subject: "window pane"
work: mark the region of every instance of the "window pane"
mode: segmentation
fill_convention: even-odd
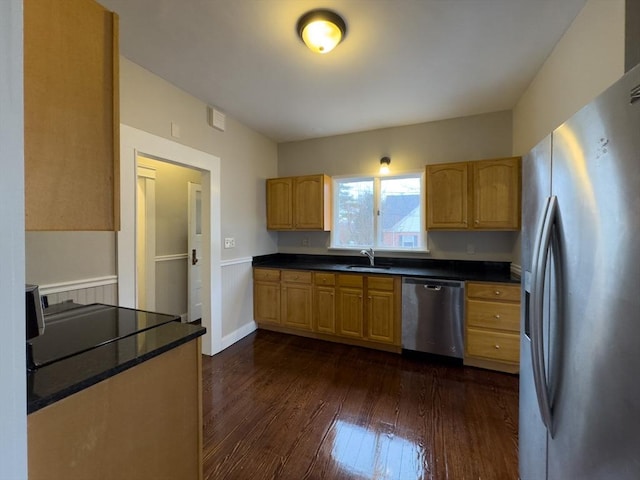
[[[408,178],[387,178],[381,179],[381,190],[379,227],[381,231],[380,246],[384,248],[414,248],[419,247],[422,236],[421,215],[421,178],[417,176]]]
[[[337,182],[338,190],[336,194],[336,202],[334,215],[338,215],[334,220],[334,246],[354,247],[369,246],[374,245],[373,188],[373,179]]]

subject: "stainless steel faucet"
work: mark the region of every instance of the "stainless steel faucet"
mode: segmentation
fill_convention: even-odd
[[[375,253],[372,247],[368,249],[365,249],[361,250],[360,254],[362,255],[366,255],[369,259],[370,263],[370,266],[374,267],[374,259]]]

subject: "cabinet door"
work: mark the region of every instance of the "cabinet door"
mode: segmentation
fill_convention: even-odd
[[[293,178],[280,178],[268,179],[266,183],[267,223],[267,229],[280,230],[289,230],[293,228],[293,212],[292,208],[293,194]]]
[[[473,228],[477,229],[500,230],[518,230],[520,226],[520,198],[521,194],[520,181],[520,157],[472,162],[474,192],[473,203]]]
[[[394,292],[384,291],[368,290],[367,303],[368,301],[366,338],[375,341],[393,344],[395,340],[394,330],[395,297]]]
[[[329,190],[330,182],[324,175],[294,177],[294,198],[293,202],[294,220],[294,228],[299,229],[329,230],[330,226],[329,212],[326,206],[327,202],[330,198],[330,194]]]
[[[361,339],[364,337],[363,320],[363,289],[354,287],[338,287],[338,294],[337,304],[338,314],[338,333],[343,336],[353,338]]]
[[[445,164],[427,165],[426,170],[426,195],[427,229],[468,229],[468,191],[469,187],[467,163],[453,163]]]
[[[281,291],[279,282],[265,282],[254,279],[254,318],[256,322],[263,323],[280,324],[280,298]]]
[[[331,286],[316,286],[314,292],[314,306],[313,310],[315,331],[320,333],[335,334],[336,332],[336,310],[335,287]]]
[[[310,285],[291,283],[283,283],[281,292],[282,296],[282,324],[289,327],[293,327],[299,329],[312,330],[312,291]]]
[[[24,2],[24,120],[25,166],[25,226],[27,230],[119,230],[119,124],[118,17],[92,0],[30,0]]]

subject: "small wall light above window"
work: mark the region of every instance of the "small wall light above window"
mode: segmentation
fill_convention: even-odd
[[[389,173],[389,166],[391,161],[390,157],[386,156],[380,159],[380,169],[379,173],[385,175]]]
[[[346,34],[346,25],[343,19],[336,13],[330,10],[322,9],[316,9],[308,12],[301,16],[297,24],[297,30],[298,34],[308,48],[317,53],[324,54],[329,52],[335,48],[342,40]]]

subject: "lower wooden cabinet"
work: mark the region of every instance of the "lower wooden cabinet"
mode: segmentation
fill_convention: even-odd
[[[519,369],[520,323],[520,286],[512,284],[467,282],[466,294],[465,351],[464,364],[512,373],[517,373]]]
[[[314,330],[320,333],[329,334],[336,334],[336,296],[335,279],[336,275],[332,273],[314,273],[313,298],[313,304],[312,313]]]
[[[401,335],[400,331],[396,329],[397,325],[394,319],[402,314],[397,310],[396,298],[399,294],[396,285],[396,280],[392,277],[368,277],[367,282],[367,318],[366,338],[373,341],[394,344]]]
[[[281,273],[281,315],[282,325],[312,331],[312,272],[282,270]]]
[[[362,340],[364,336],[364,277],[359,275],[338,275],[338,293],[337,306],[338,334],[344,337],[349,337]]]
[[[261,328],[397,352],[401,352],[401,291],[400,278],[389,276],[369,276],[354,274],[339,274],[324,272],[311,272],[299,270],[282,270],[262,268],[254,268],[254,318]]]
[[[280,271],[275,269],[254,269],[253,302],[254,316],[255,321],[261,324],[280,324],[280,307],[281,301],[280,278]]]

